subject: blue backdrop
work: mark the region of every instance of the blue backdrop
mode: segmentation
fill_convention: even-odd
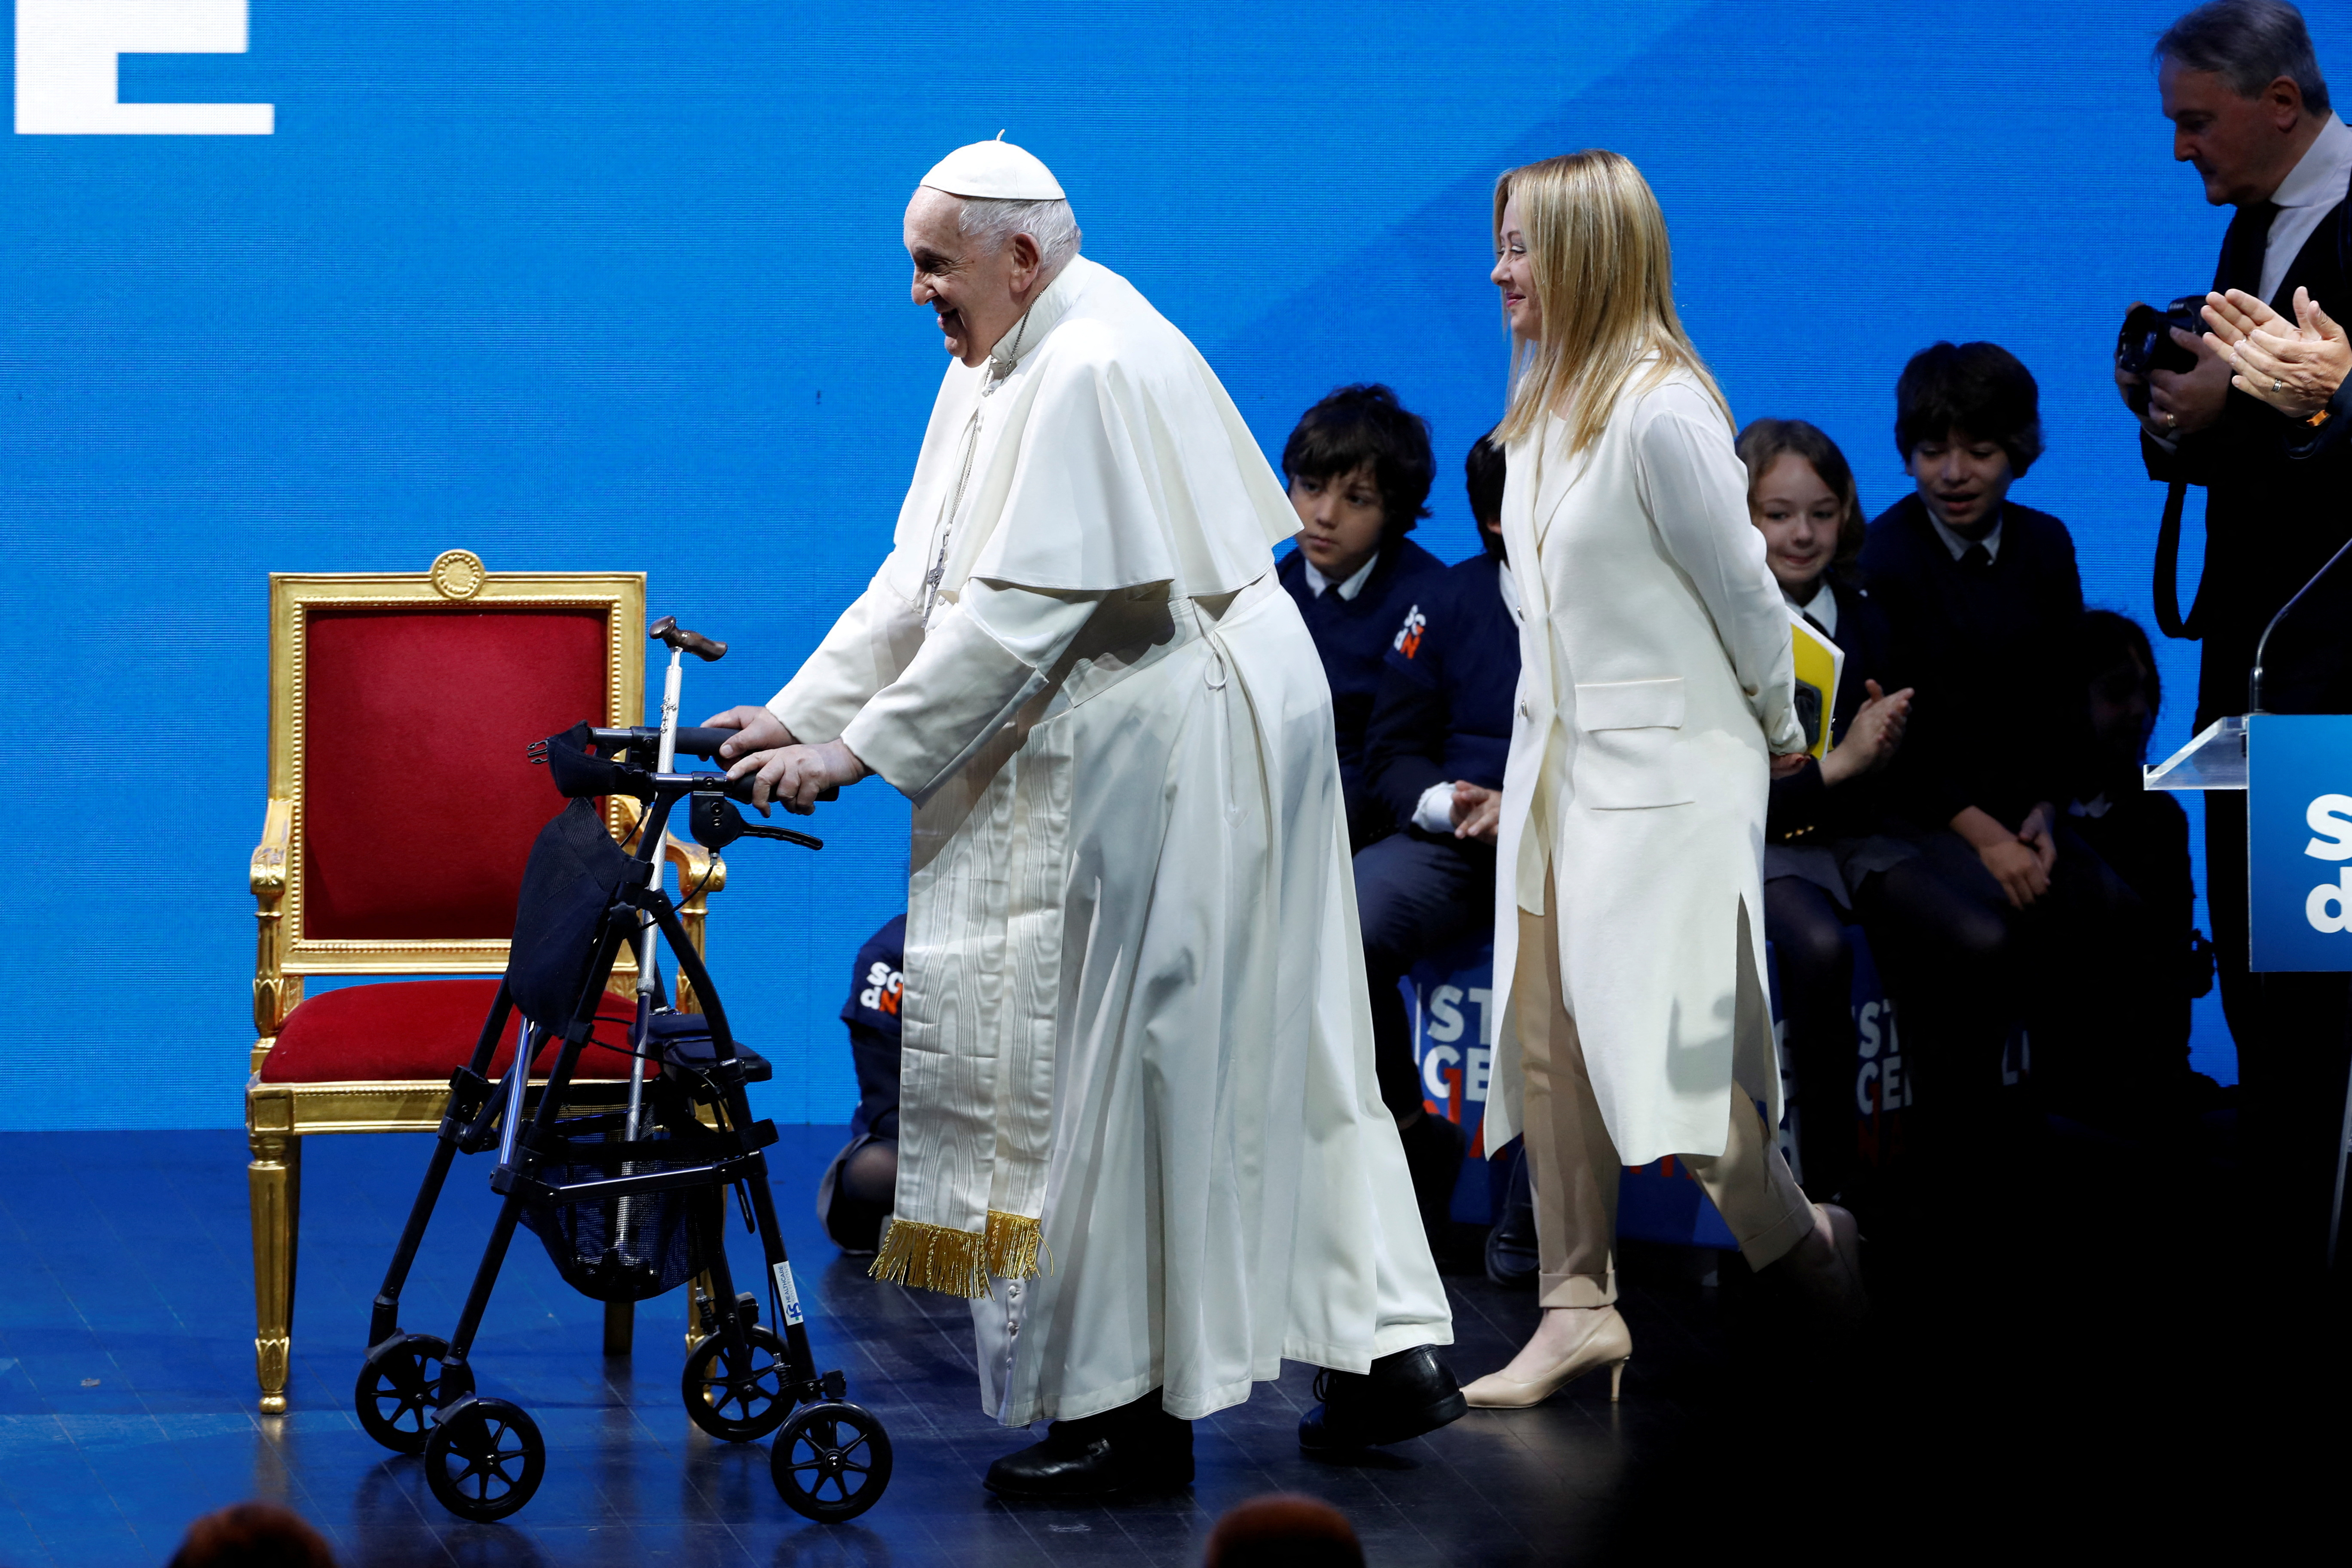
[[[0,530],[19,629],[0,685],[14,739],[0,796],[21,832],[16,979],[28,1028],[0,1126],[230,1126],[241,1117],[253,927],[244,873],[265,798],[267,572],[417,569],[453,546],[504,569],[646,569],[654,609],[730,639],[738,652],[689,681],[689,716],[773,691],[882,554],[941,363],[935,326],[908,301],[898,214],[916,178],[946,149],[1005,130],[1052,164],[1072,195],[1090,255],[1133,279],[1211,359],[1270,453],[1303,406],[1338,382],[1381,378],[1433,419],[1445,473],[1498,412],[1505,350],[1487,269],[1490,182],[1508,164],[1592,144],[1624,151],[1654,183],[1675,233],[1681,307],[1739,414],[1811,417],[1846,445],[1874,512],[1904,486],[1890,436],[1892,382],[1907,354],[1936,337],[2000,340],[2040,376],[2051,452],[2016,492],[2073,526],[2091,599],[2148,620],[2147,555],[2158,506],[2105,368],[2122,308],[2202,286],[2225,223],[2170,153],[2146,57],[2172,5],[2069,0],[1947,5],[1927,16],[1861,4],[1318,5],[1219,0],[926,13],[835,4],[252,0],[247,53],[124,56],[122,100],[275,104],[271,135],[9,135],[0,159]],[[845,1121],[854,1098],[835,1013],[857,942],[900,904],[905,806],[872,782],[824,812],[825,854],[741,854],[712,923],[712,956],[748,1036],[779,1061],[761,1109],[783,1120]],[[2158,753],[2185,740],[2194,650],[2171,647]],[[1450,559],[1475,546],[1452,479],[1421,537]],[[2351,59],[2352,16],[2314,15],[2323,62]],[[2200,1015],[2199,1065],[2235,1076],[2211,1004]]]

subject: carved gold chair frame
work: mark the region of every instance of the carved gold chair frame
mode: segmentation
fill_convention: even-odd
[[[449,1095],[446,1077],[433,1080],[264,1083],[260,1069],[287,1016],[300,1001],[306,976],[500,974],[507,967],[505,941],[366,941],[314,939],[303,931],[303,769],[306,632],[312,611],[467,604],[541,608],[599,608],[607,618],[605,725],[630,725],[642,720],[646,637],[644,574],[492,573],[469,551],[449,551],[418,574],[271,574],[269,792],[262,837],[250,859],[249,879],[259,922],[252,1006],[257,1037],[252,1045],[246,1102],[257,1314],[257,1369],[263,1413],[285,1411],[298,1251],[301,1138],[311,1133],[431,1131],[437,1128]],[[723,888],[725,868],[698,846],[671,838],[665,850],[693,895],[679,910],[689,938],[701,949],[708,895]],[[608,804],[608,827],[625,840],[637,816],[636,802],[617,796]],[[625,957],[614,973],[611,990],[635,990],[635,961]],[[607,1345],[628,1332],[607,1317]],[[696,1001],[681,983],[677,1005],[694,1011]]]

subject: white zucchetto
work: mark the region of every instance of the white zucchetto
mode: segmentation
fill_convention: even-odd
[[[997,139],[960,147],[935,164],[919,184],[961,197],[999,200],[1041,201],[1067,199],[1062,187],[1043,162],[1021,147],[1003,141],[1002,132]]]

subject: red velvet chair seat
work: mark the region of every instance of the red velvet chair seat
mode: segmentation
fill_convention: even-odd
[[[495,978],[429,980],[354,985],[321,993],[301,1002],[287,1018],[259,1072],[263,1083],[320,1083],[408,1080],[442,1081],[469,1059],[499,984]],[[625,1043],[635,1015],[633,999],[607,993],[600,1005],[594,1039],[625,1047],[591,1043],[574,1076],[585,1079],[626,1079],[631,1068]],[[510,1062],[518,1042],[520,1016],[511,1012],[488,1076],[496,1080]],[[544,1076],[552,1067],[559,1048],[551,1044],[532,1063],[535,1076]]]

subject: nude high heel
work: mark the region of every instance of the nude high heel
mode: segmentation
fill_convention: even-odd
[[[1621,1394],[1622,1373],[1631,1356],[1631,1334],[1622,1318],[1613,1306],[1598,1315],[1592,1330],[1559,1362],[1534,1379],[1523,1381],[1507,1377],[1500,1372],[1485,1375],[1464,1387],[1461,1393],[1471,1406],[1480,1408],[1524,1408],[1541,1404],[1580,1375],[1606,1364],[1611,1370],[1611,1401],[1617,1402]]]

